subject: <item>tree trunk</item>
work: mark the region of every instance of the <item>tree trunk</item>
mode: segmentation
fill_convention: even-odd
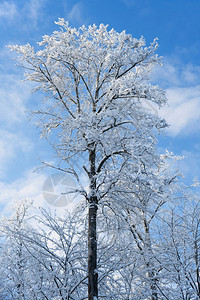
[[[155,277],[155,273],[156,273],[153,262],[152,257],[153,259],[153,253],[151,244],[151,240],[149,228],[149,225],[146,219],[144,219],[145,237],[145,249],[146,247],[147,258],[146,265],[149,270],[148,271],[148,276],[150,279],[151,283],[150,287],[152,295],[151,296],[151,300],[158,300],[158,295],[156,283],[157,281]]]
[[[95,150],[91,150],[89,154],[90,168],[90,186],[89,209],[88,232],[88,300],[94,300],[98,299],[98,284],[97,261],[97,230],[96,225],[97,227],[96,221],[97,219],[98,201],[96,193],[96,180],[95,159],[96,157]]]

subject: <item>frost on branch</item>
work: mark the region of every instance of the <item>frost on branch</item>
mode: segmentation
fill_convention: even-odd
[[[72,28],[63,18],[55,23],[61,27],[50,36],[46,35],[39,44],[40,50],[36,51],[28,44],[24,46],[14,46],[10,48],[19,53],[19,61],[26,70],[25,76],[27,80],[35,83],[35,92],[38,91],[44,95],[43,103],[33,113],[36,123],[41,129],[41,134],[51,143],[59,159],[56,168],[74,175],[80,187],[80,193],[85,196],[88,206],[88,300],[98,299],[98,280],[97,249],[98,208],[106,205],[116,212],[127,214],[127,208],[130,204],[129,209],[139,205],[146,213],[146,195],[151,195],[151,200],[155,208],[160,205],[164,192],[160,192],[159,188],[164,190],[162,177],[157,178],[155,174],[156,167],[162,164],[161,157],[156,153],[157,133],[167,126],[166,122],[153,112],[144,107],[144,101],[147,105],[153,103],[157,110],[166,103],[165,93],[157,86],[151,85],[150,76],[153,65],[161,63],[155,52],[158,46],[156,38],[150,46],[146,46],[144,38],[136,39],[124,31],[119,33],[102,24],[98,27],[94,24],[88,27]],[[84,189],[86,179],[83,174],[87,177],[88,187]],[[136,197],[137,192],[140,197]]]
[[[49,139],[61,161],[64,161],[65,167],[73,159],[77,160],[81,153],[95,149],[97,176],[104,172],[103,177],[107,176],[106,164],[111,163],[113,167],[121,161],[120,166],[126,159],[138,160],[144,154],[147,160],[153,154],[155,142],[155,131],[166,127],[165,121],[143,107],[143,101],[153,103],[158,108],[166,103],[165,93],[157,86],[153,86],[148,79],[154,65],[161,62],[155,52],[158,46],[156,38],[150,46],[146,46],[144,38],[137,39],[123,31],[119,33],[102,24],[98,28],[95,24],[88,27],[72,28],[64,19],[60,19],[55,23],[60,26],[60,30],[53,32],[51,36],[45,35],[39,45],[42,49],[35,52],[33,47],[28,44],[24,46],[11,46],[10,49],[19,53],[19,61],[26,70],[26,79],[36,83],[35,91],[41,91],[45,96],[43,104],[34,112],[37,125],[41,127],[42,135]],[[118,173],[118,167],[115,172]]]

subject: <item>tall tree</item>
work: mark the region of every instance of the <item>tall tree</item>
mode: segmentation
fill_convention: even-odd
[[[158,159],[155,149],[156,144],[155,131],[165,127],[166,123],[148,109],[148,103],[153,103],[158,107],[162,106],[166,101],[164,92],[156,86],[151,85],[149,81],[149,75],[153,66],[160,62],[155,52],[157,45],[156,39],[149,47],[145,46],[144,38],[136,39],[124,31],[119,33],[102,24],[98,27],[94,25],[87,27],[83,26],[78,29],[70,27],[63,18],[56,22],[60,27],[60,31],[56,31],[50,36],[44,36],[42,42],[38,43],[42,50],[35,51],[33,47],[28,44],[24,46],[11,46],[11,49],[18,52],[21,66],[25,68],[27,80],[37,83],[35,90],[43,92],[45,96],[43,103],[34,112],[36,123],[42,128],[42,136],[46,137],[57,153],[59,160],[56,168],[72,174],[77,179],[77,190],[70,191],[84,195],[88,203],[88,300],[98,299],[97,239],[97,214],[98,206],[120,181],[127,170],[126,166],[130,164],[135,166],[134,173],[140,173],[141,169],[150,165]],[[77,168],[77,162],[88,178],[89,191],[84,187],[87,185],[80,175],[80,168]]]

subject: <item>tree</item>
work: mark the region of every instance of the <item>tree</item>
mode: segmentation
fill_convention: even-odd
[[[4,218],[1,222],[1,254],[0,258],[1,262],[1,280],[0,299],[25,299],[31,294],[26,291],[31,291],[31,280],[29,283],[29,269],[32,262],[26,250],[20,237],[20,232],[24,229],[27,218],[27,214],[29,203],[20,202],[22,203],[14,208],[14,213],[7,219]],[[12,234],[13,231],[16,234]]]
[[[34,300],[45,299],[49,300],[56,299],[62,300],[85,299],[87,274],[86,265],[86,250],[85,227],[83,218],[81,218],[84,210],[80,209],[72,214],[67,214],[63,217],[58,217],[43,209],[39,210],[33,209],[27,201],[20,201],[17,205],[13,215],[7,219],[3,219],[1,223],[1,246],[0,259],[1,263],[0,267],[1,275],[0,299],[25,300],[32,299]]]
[[[172,195],[176,192],[178,181],[179,171],[170,167],[182,158],[179,156],[175,156],[167,151],[165,155],[161,155],[160,160],[158,165],[153,165],[143,166],[140,173],[136,175],[131,165],[128,166],[129,170],[124,175],[121,181],[112,193],[111,198],[113,199],[120,198],[116,205],[111,207],[115,212],[116,216],[120,216],[120,226],[125,233],[127,241],[122,243],[126,246],[127,252],[131,251],[132,255],[130,255],[128,261],[132,261],[132,265],[129,265],[129,272],[127,267],[120,270],[121,281],[123,282],[123,286],[130,284],[130,299],[149,299],[156,300],[162,298],[162,276],[161,272],[163,268],[159,250],[163,247],[158,246],[158,241],[159,231],[158,227],[166,213],[166,209],[172,202]]]
[[[88,300],[98,299],[97,241],[97,212],[99,204],[103,202],[105,198],[120,182],[129,164],[134,165],[134,174],[140,173],[142,169],[160,160],[156,152],[156,131],[166,127],[166,122],[144,107],[144,103],[154,103],[158,108],[166,103],[165,93],[156,86],[150,85],[149,76],[152,67],[160,61],[155,52],[157,48],[156,39],[149,47],[145,46],[144,38],[136,39],[124,32],[118,33],[112,28],[109,32],[107,27],[102,24],[98,27],[94,25],[87,27],[83,26],[78,29],[70,27],[66,21],[60,18],[57,23],[61,28],[50,36],[44,36],[39,45],[43,49],[36,51],[28,44],[24,46],[11,46],[11,49],[19,53],[19,62],[26,70],[26,75],[27,80],[38,83],[34,91],[41,91],[45,96],[42,106],[33,112],[37,124],[42,130],[42,136],[46,137],[54,149],[59,159],[56,168],[73,175],[77,181],[77,189],[70,192],[82,194],[86,198],[88,205]],[[86,184],[82,179],[79,171],[74,163],[76,160],[87,175],[89,191],[85,188]],[[88,157],[81,158],[84,152]]]
[[[190,187],[181,186],[179,193],[175,195],[176,199],[165,214],[162,219],[162,223],[160,224],[159,235],[160,243],[158,245],[162,260],[162,288],[166,299],[179,299],[186,300],[199,299],[200,297],[200,249],[200,208],[199,193],[195,193],[194,185]]]

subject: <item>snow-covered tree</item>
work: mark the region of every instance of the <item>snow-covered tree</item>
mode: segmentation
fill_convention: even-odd
[[[170,207],[163,217],[160,224],[158,243],[159,250],[162,263],[162,290],[166,299],[180,299],[185,300],[200,299],[200,217],[200,195],[195,191],[194,187],[182,187],[177,196],[176,203]]]
[[[120,183],[124,175],[128,170],[127,166],[131,165],[130,170],[135,178],[161,159],[156,153],[156,132],[165,127],[166,123],[148,108],[148,103],[152,103],[158,108],[165,104],[166,100],[164,92],[157,86],[153,86],[149,80],[149,75],[153,66],[161,61],[155,53],[157,46],[156,39],[148,48],[143,38],[137,39],[124,31],[119,33],[102,24],[98,27],[94,25],[87,27],[83,26],[78,29],[70,27],[66,21],[60,18],[57,23],[60,27],[60,31],[56,31],[50,36],[44,36],[42,42],[38,43],[42,50],[35,51],[31,45],[19,46],[12,46],[11,49],[19,53],[19,61],[26,70],[26,79],[36,83],[35,91],[41,91],[44,95],[44,101],[34,112],[37,125],[42,129],[42,136],[46,137],[54,148],[59,159],[56,167],[64,171],[73,174],[77,182],[77,189],[71,192],[82,194],[86,198],[88,205],[88,300],[98,299],[97,239],[97,213],[98,207],[104,200]],[[87,177],[89,189],[85,188],[86,184],[77,167],[77,162]],[[114,203],[120,201],[120,197],[110,201]],[[84,152],[86,154],[82,160]]]
[[[0,268],[1,274],[0,299],[24,300],[33,299],[33,300],[46,299],[50,300],[55,299],[83,299],[87,293],[87,255],[86,238],[84,220],[81,220],[81,210],[73,214],[67,214],[63,217],[59,217],[44,210],[32,210],[30,213],[31,206],[24,202],[20,202],[17,206],[17,208],[13,215],[7,219],[4,218],[1,223],[1,237]]]
[[[176,177],[164,176],[169,179],[167,188],[165,183],[156,191],[152,191],[152,198],[144,186],[140,185],[140,196],[134,210],[129,205],[129,211],[121,210],[116,207],[112,210],[109,204],[99,205],[98,224],[98,257],[97,264],[99,276],[99,298],[111,300],[118,299],[136,300],[175,299],[190,300],[199,298],[199,274],[200,262],[199,257],[200,253],[199,234],[200,215],[199,196],[187,189],[181,193],[174,184]],[[79,207],[72,213],[67,213],[61,217],[44,210],[28,212],[29,208],[27,204],[23,202],[17,208],[13,216],[1,222],[1,231],[2,235],[0,257],[0,299],[49,299],[60,299],[79,300],[87,299],[87,235],[86,230],[88,221],[84,219],[86,214],[85,206]],[[166,189],[176,190],[174,194],[169,194]]]
[[[29,256],[23,244],[23,242],[20,236],[20,232],[24,229],[27,218],[28,207],[30,203],[23,202],[14,208],[14,212],[8,219],[4,218],[1,222],[1,245],[0,260],[1,278],[0,295],[0,299],[25,299],[31,294],[27,292],[32,290],[31,285],[29,274],[29,268],[31,268],[32,261]],[[12,234],[13,231],[16,234]]]
[[[128,267],[121,268],[120,272],[121,284],[126,291],[127,298],[127,287],[129,284],[130,294],[130,299],[150,299],[154,300],[158,299],[161,294],[160,289],[160,273],[162,269],[162,264],[160,260],[160,250],[158,246],[158,240],[159,230],[157,224],[160,224],[166,213],[166,210],[172,201],[172,196],[177,187],[179,171],[174,168],[170,168],[182,157],[175,156],[167,151],[165,155],[161,155],[160,160],[158,165],[149,164],[147,168],[144,164],[140,172],[135,174],[134,167],[129,164],[128,169],[121,180],[112,192],[108,201],[104,201],[104,205],[116,213],[114,217],[119,219],[119,226],[122,237],[125,233],[126,238],[123,242],[128,252],[123,254],[128,256],[128,262],[132,261],[132,264],[128,263]],[[114,204],[109,200],[117,198],[121,200]],[[127,253],[132,253],[130,257]]]

